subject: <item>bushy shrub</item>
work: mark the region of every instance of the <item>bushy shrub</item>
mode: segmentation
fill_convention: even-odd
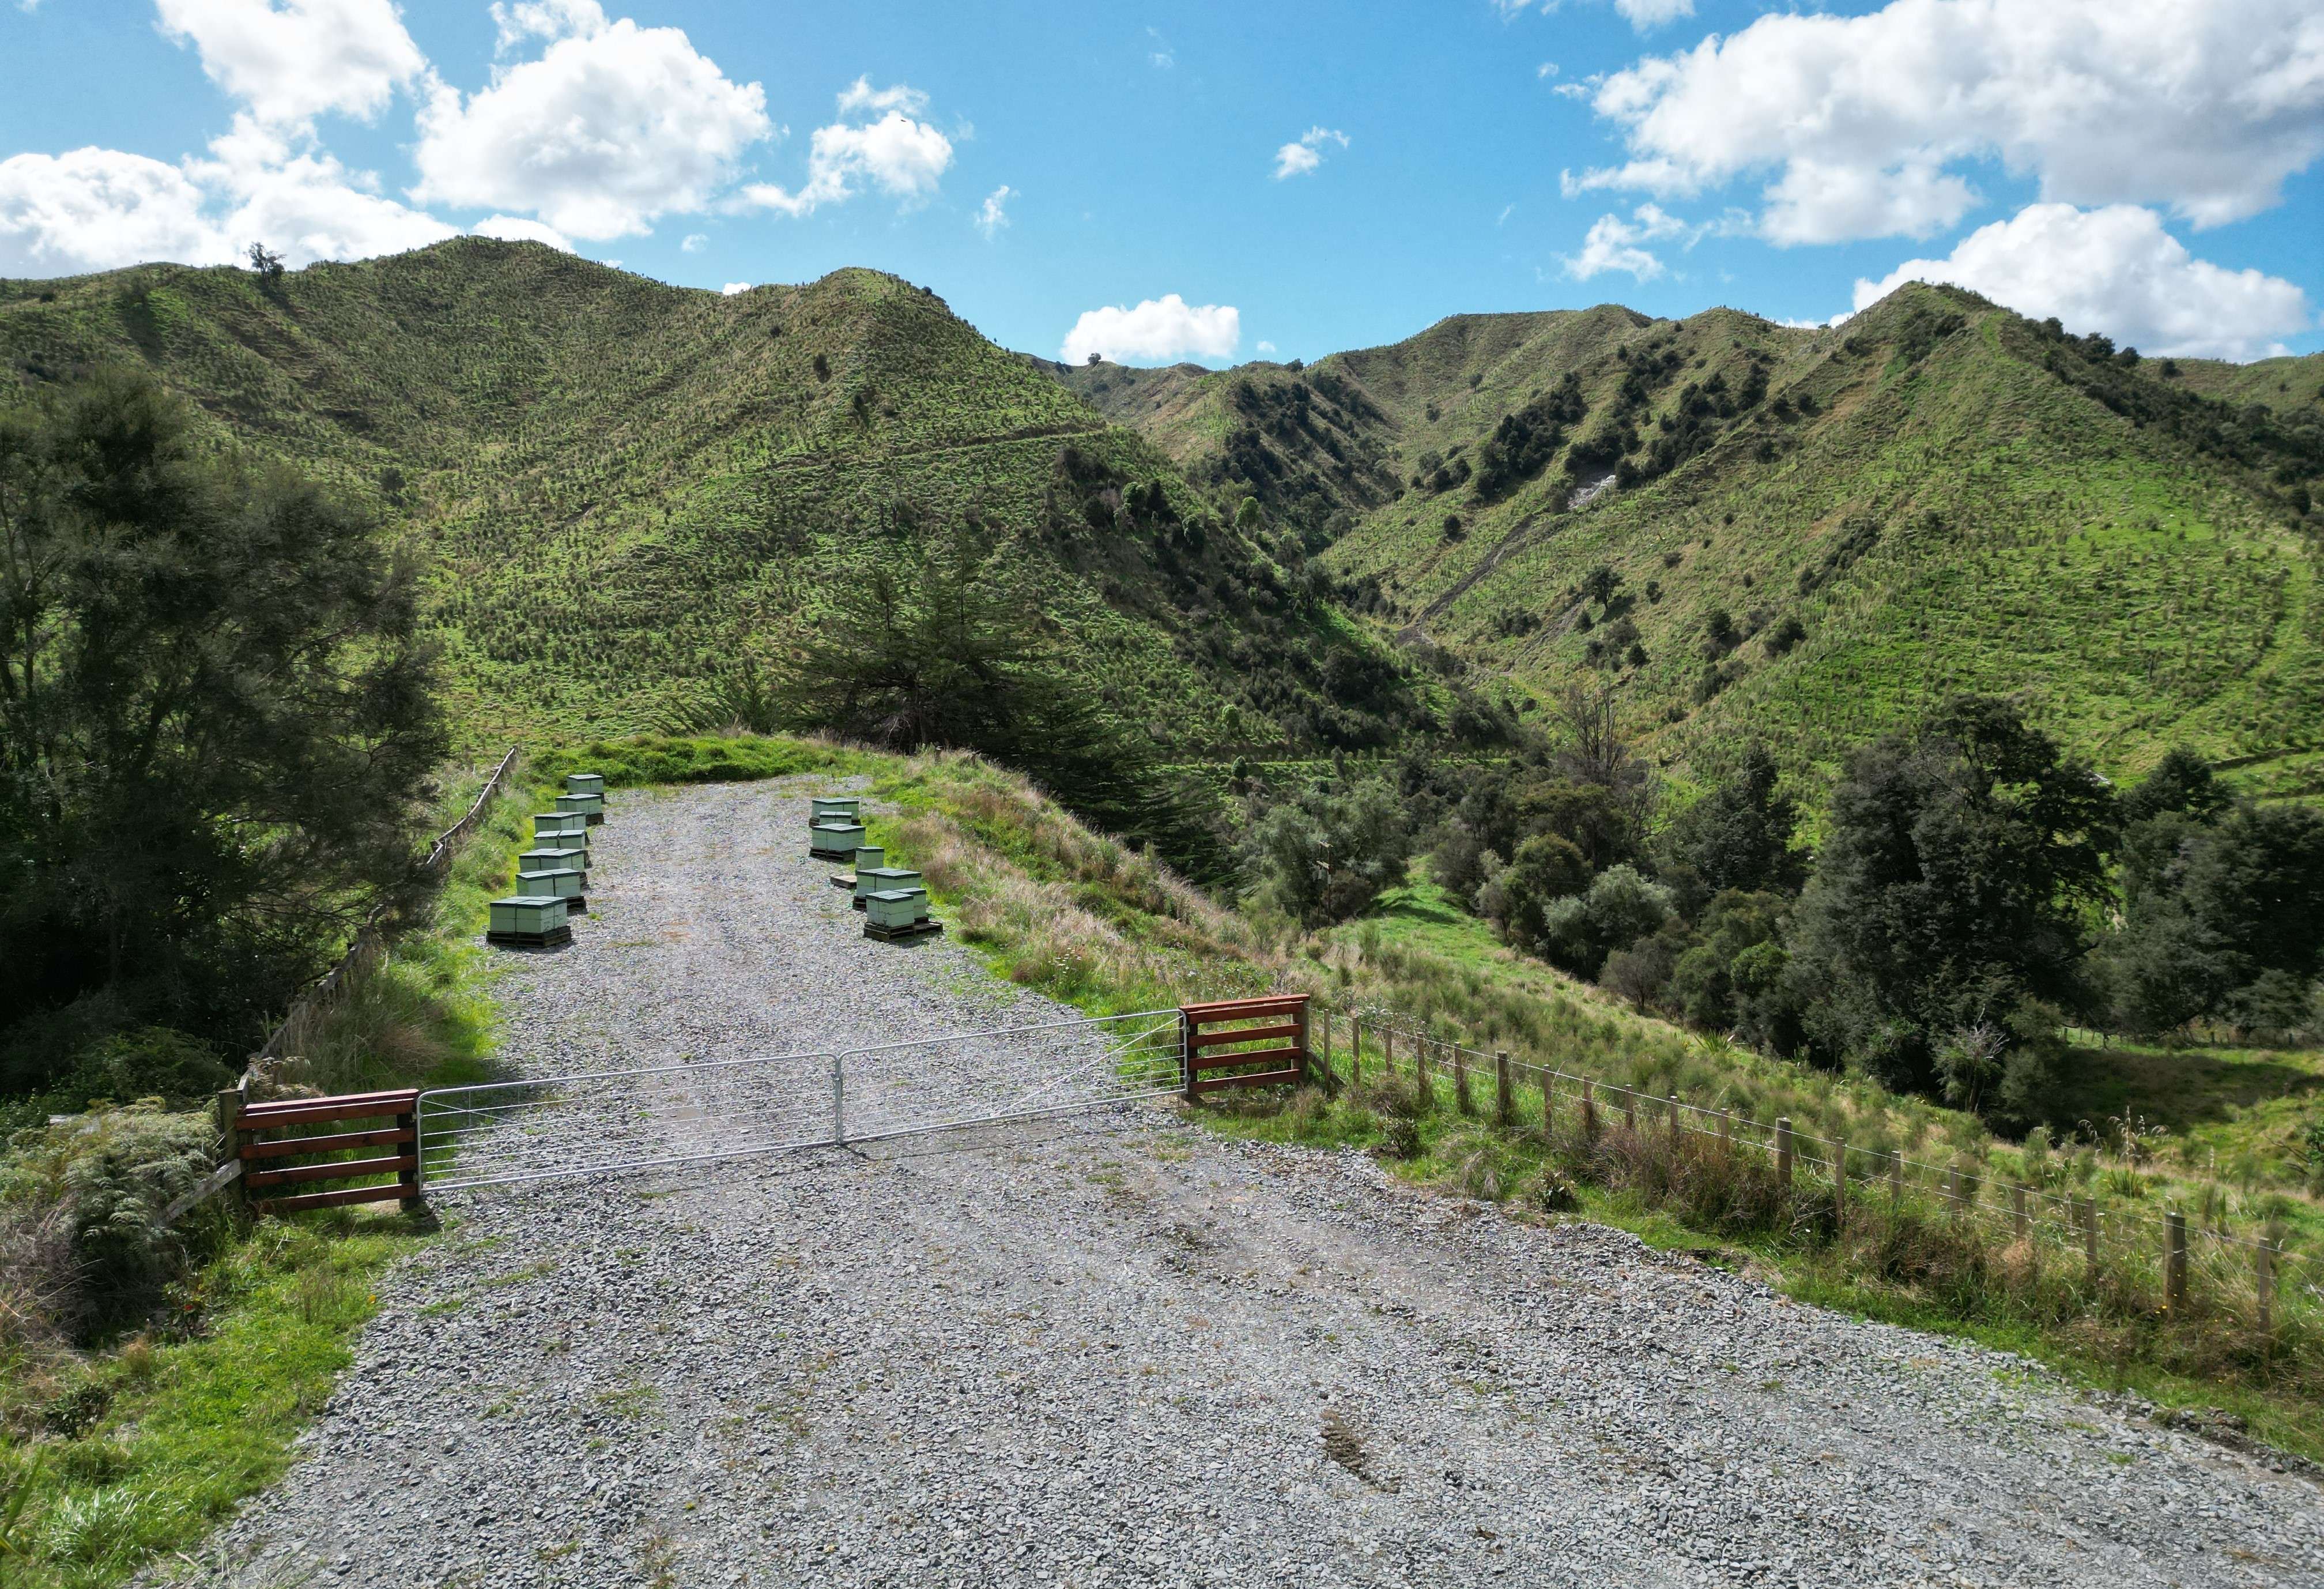
[[[1673,913],[1669,891],[1645,879],[1634,867],[1622,864],[1598,874],[1585,892],[1558,899],[1543,913],[1542,941],[1550,959],[1581,975],[1594,977],[1616,947],[1632,943],[1658,930]]]
[[[215,1202],[170,1226],[160,1218],[169,1202],[189,1190],[214,1168],[214,1127],[207,1115],[135,1107],[100,1110],[71,1122],[19,1133],[5,1161],[0,1161],[0,1206],[17,1224],[37,1222],[60,1208],[69,1233],[69,1270],[47,1278],[47,1309],[65,1334],[85,1341],[143,1316],[159,1301],[163,1288],[213,1242],[227,1216]]]

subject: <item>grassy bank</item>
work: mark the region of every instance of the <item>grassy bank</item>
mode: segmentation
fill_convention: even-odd
[[[214,1134],[207,1111],[171,1113],[155,1101],[108,1104],[72,1124],[18,1133],[0,1173],[0,1582],[32,1589],[98,1589],[124,1582],[157,1557],[189,1551],[243,1500],[273,1482],[290,1464],[292,1441],[327,1399],[392,1265],[430,1237],[425,1222],[375,1209],[334,1210],[251,1223],[220,1197],[165,1229],[157,1207],[208,1168]],[[261,1086],[334,1091],[468,1081],[492,1074],[496,1037],[490,960],[477,943],[488,900],[504,892],[550,774],[536,768],[500,799],[456,855],[446,881],[392,938],[386,953],[321,1022],[306,1052],[269,1067]],[[446,796],[444,826],[472,800],[481,774]]]

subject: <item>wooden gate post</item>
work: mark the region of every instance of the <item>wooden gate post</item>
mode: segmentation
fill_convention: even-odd
[[[1193,1021],[1182,1008],[1180,1014],[1180,1045],[1185,1101],[1190,1104],[1197,1102],[1196,1072],[1194,1062],[1195,1053],[1193,1044]]]
[[[1496,1107],[1497,1123],[1506,1130],[1512,1124],[1514,1109],[1511,1063],[1507,1050],[1500,1050],[1496,1052]]]
[[[2165,1291],[2166,1308],[2174,1315],[2183,1314],[2188,1305],[2188,1277],[2187,1227],[2183,1212],[2172,1210],[2166,1213]]]
[[[220,1162],[242,1160],[248,1136],[240,1129],[244,1098],[243,1085],[238,1081],[236,1086],[220,1090],[216,1096],[217,1122],[221,1133]],[[247,1190],[237,1178],[234,1192],[246,1208],[248,1201]]]
[[[419,1178],[420,1144],[418,1132],[417,1095],[414,1095],[412,1112],[400,1113],[394,1116],[396,1130],[411,1133],[410,1162],[397,1171],[398,1184],[406,1194],[399,1199],[400,1208],[407,1213],[420,1209],[422,1201]]]
[[[1778,1117],[1775,1125],[1775,1168],[1779,1185],[1788,1188],[1792,1180],[1794,1150],[1792,1122],[1788,1117]]]
[[[1292,1041],[1297,1052],[1296,1065],[1304,1081],[1313,1080],[1316,1067],[1310,1039],[1310,1002],[1303,996],[1293,1012],[1291,1024],[1296,1028]]]

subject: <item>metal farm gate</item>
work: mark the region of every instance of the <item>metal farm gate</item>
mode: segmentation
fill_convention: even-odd
[[[422,1190],[475,1187],[713,1162],[820,1147],[867,1143],[979,1124],[1084,1112],[1185,1090],[1183,1022],[1179,1011],[1166,1010],[936,1037],[836,1051],[798,1052],[432,1089],[418,1097],[418,1151]]]

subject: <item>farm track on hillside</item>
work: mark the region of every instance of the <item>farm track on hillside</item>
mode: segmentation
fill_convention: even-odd
[[[1148,1104],[1102,1116],[589,1183],[441,1195],[446,1235],[401,1270],[292,1473],[225,1531],[230,1582],[403,1585],[1618,1584],[2255,1584],[2324,1582],[2324,1507],[2313,1484],[2080,1396],[2015,1357],[1796,1307],[1753,1282],[1590,1224],[1530,1229],[1479,1205],[1393,1187],[1366,1158],[1232,1144]],[[572,951],[508,960],[505,1057],[532,1075],[871,1042],[1054,1018],[1057,1008],[991,979],[958,945],[879,946],[801,851],[805,785],[794,782],[617,795]]]

